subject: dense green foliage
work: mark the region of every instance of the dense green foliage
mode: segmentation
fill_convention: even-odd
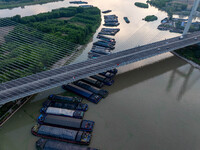
[[[148,4],[143,3],[139,2],[135,2],[135,5],[138,7],[144,8],[148,8],[149,7]]]
[[[19,24],[15,25],[15,27],[9,34],[4,37],[5,41],[4,45],[0,45],[0,82],[6,81],[29,75],[49,69],[53,64],[63,57],[68,56],[76,49],[77,44],[86,44],[90,38],[100,24],[101,20],[100,14],[100,10],[97,8],[87,8],[71,7],[69,8],[64,8],[41,14],[28,17],[23,17],[17,16],[10,18],[13,20],[26,25],[30,27]],[[72,17],[67,19],[69,20],[64,20],[60,17]],[[36,30],[44,31],[47,34],[42,34]],[[57,54],[62,54],[58,58]],[[8,51],[5,53],[5,49]]]
[[[23,7],[27,5],[42,4],[50,2],[61,1],[63,0],[0,0],[0,9],[12,8],[17,7]]]
[[[100,13],[99,9],[95,8],[89,8],[85,9],[80,7],[70,7],[68,8],[63,8],[56,10],[51,11],[53,12],[44,13],[32,16],[22,18],[18,15],[11,19],[15,21],[27,25],[43,32],[52,34],[52,35],[60,37],[68,41],[79,44],[84,44],[88,41],[91,36],[92,33],[95,32],[101,21],[100,17]],[[73,18],[68,18],[68,17],[72,17]],[[57,19],[60,18],[62,19]]]
[[[198,45],[194,45],[196,46],[191,46],[178,50],[175,51],[175,52],[188,59],[198,64],[200,64],[200,46]]]
[[[157,16],[153,15],[148,15],[150,16],[147,16],[143,19],[148,22],[157,20],[158,19]]]

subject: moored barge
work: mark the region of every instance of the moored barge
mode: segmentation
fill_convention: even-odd
[[[109,48],[112,50],[116,48],[112,45],[113,44],[105,41],[96,41],[98,42],[94,42],[93,45],[101,46]]]
[[[101,75],[92,75],[94,76],[90,76],[93,78],[100,81],[109,86],[111,86],[114,82],[115,81],[110,78],[107,78]]]
[[[100,95],[105,98],[106,97],[108,96],[108,91],[103,89],[100,89],[91,85],[86,83],[82,81],[76,81],[78,82],[74,82],[74,84],[80,87],[92,92],[96,94]]]
[[[99,150],[97,149],[83,146],[81,146],[74,144],[64,142],[53,140],[40,138],[37,142],[36,140],[36,146],[37,150]]]
[[[71,103],[81,103],[83,99],[80,97],[76,97],[64,96],[52,94],[53,95],[51,95],[47,98],[50,100],[59,101]]]
[[[37,118],[39,124],[41,124],[53,126],[67,128],[77,130],[92,132],[94,125],[94,121],[86,120],[79,119],[66,117],[62,116],[48,115],[41,114],[38,118],[38,120]]]
[[[79,95],[84,97],[88,100],[92,102],[97,104],[102,98],[102,96],[95,94],[87,90],[82,88],[70,83],[71,84],[63,85],[63,87],[62,85],[63,89],[71,91]]]
[[[92,134],[88,132],[83,131],[79,131],[68,129],[56,127],[49,126],[45,125],[41,125],[37,124],[38,125],[33,126],[31,130],[32,134],[36,136],[39,136],[44,138],[48,138],[50,139],[62,141],[71,143],[75,143],[80,144],[89,145],[89,144],[91,140]]]
[[[83,81],[90,84],[95,86],[99,88],[102,88],[104,85],[104,83],[90,77],[82,79],[81,80]]]
[[[82,119],[84,116],[84,112],[82,111],[72,110],[59,108],[51,107],[42,107],[40,110],[41,113],[44,114],[50,114],[54,115],[63,116],[69,117]]]
[[[61,108],[74,110],[87,111],[88,109],[88,105],[84,103],[72,103],[62,102],[56,101],[48,100],[44,102],[43,105],[45,107],[52,107]]]

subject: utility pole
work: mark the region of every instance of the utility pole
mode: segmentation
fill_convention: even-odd
[[[190,27],[192,22],[193,18],[197,16],[199,13],[197,10],[198,6],[199,6],[200,0],[195,0],[193,4],[192,11],[191,9],[190,16],[189,17],[186,25],[183,32],[183,36],[188,33]]]

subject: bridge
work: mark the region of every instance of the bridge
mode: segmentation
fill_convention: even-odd
[[[189,20],[184,32],[183,37],[176,37],[145,45],[129,49],[115,53],[105,56],[100,57],[93,59],[87,60],[79,63],[67,65],[62,67],[38,73],[21,78],[13,80],[0,84],[0,104],[2,104],[18,99],[50,89],[87,77],[99,73],[115,68],[139,61],[158,55],[176,50],[182,48],[200,43],[200,32],[196,32],[189,34],[187,32],[191,23]],[[197,9],[193,9],[191,18],[196,10]],[[196,5],[196,0],[195,3]],[[199,4],[199,0],[198,1]]]
[[[53,88],[65,84],[99,73],[115,68],[135,62],[168,52],[172,51],[192,45],[200,43],[200,32],[193,32],[195,33],[185,35],[183,39],[180,39],[180,37],[177,37],[149,44],[143,46],[137,47],[112,54],[105,56],[99,57],[95,59],[86,60],[86,61],[74,64],[64,66],[57,69],[46,71],[25,77],[3,83],[0,86],[0,100],[1,98],[0,104],[3,104],[7,102],[11,101],[33,94]]]

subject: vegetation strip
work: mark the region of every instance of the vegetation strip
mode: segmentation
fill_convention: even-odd
[[[135,2],[135,6],[142,8],[148,8],[149,7],[148,4],[139,2]]]
[[[62,1],[64,0],[32,0],[34,1],[30,0],[16,0],[18,1],[13,0],[9,0],[3,1],[5,0],[0,0],[0,9],[5,9],[10,8],[8,9],[18,7],[23,7],[27,5],[43,4],[51,2]]]

